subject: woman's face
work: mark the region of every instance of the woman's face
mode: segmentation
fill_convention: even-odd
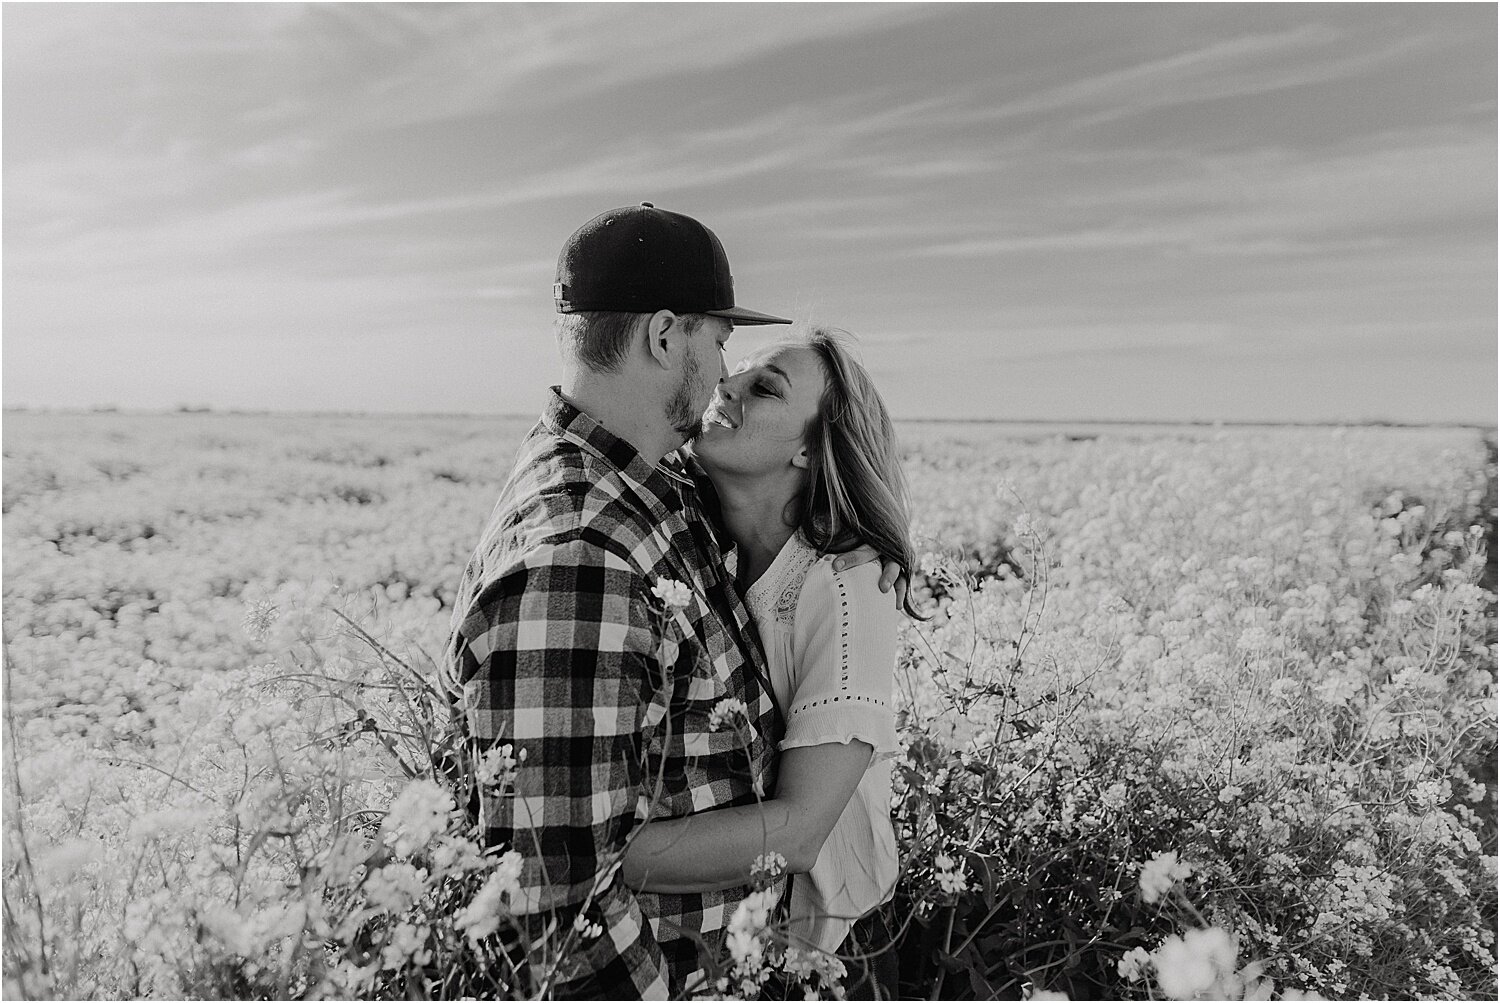
[[[813,349],[796,345],[774,345],[748,355],[717,388],[703,417],[702,431],[694,447],[695,455],[710,469],[748,475],[771,473],[791,466],[806,467],[804,436],[810,422],[816,417],[825,384],[823,368]]]

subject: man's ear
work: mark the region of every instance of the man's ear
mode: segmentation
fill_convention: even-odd
[[[674,366],[672,342],[681,334],[681,321],[671,310],[661,310],[651,315],[646,326],[646,347],[652,358],[664,369],[672,369]]]
[[[792,465],[800,469],[810,469],[810,457],[807,449],[804,445],[792,458]]]

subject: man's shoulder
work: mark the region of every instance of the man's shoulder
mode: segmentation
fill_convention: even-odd
[[[576,491],[586,487],[592,469],[598,465],[598,458],[593,452],[577,441],[539,424],[528,435],[519,448],[510,478],[511,485],[522,484],[534,486],[537,490]]]
[[[484,565],[475,571],[488,593],[512,591],[531,573],[550,566],[611,568],[621,571],[632,571],[654,526],[634,502],[618,470],[585,445],[538,425],[523,444],[492,517],[480,549]]]
[[[618,539],[627,546],[650,528],[629,504],[625,485],[618,470],[592,450],[570,438],[539,427],[524,443],[496,515],[527,531],[520,534],[530,546],[558,546],[570,540],[596,543],[606,539]]]
[[[542,431],[531,434],[519,451],[496,514],[503,516],[506,512],[538,518],[561,529],[570,528],[582,518],[583,502],[590,492],[590,473],[587,452],[576,444],[562,437]]]

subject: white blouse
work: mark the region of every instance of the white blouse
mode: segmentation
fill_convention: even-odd
[[[891,760],[898,752],[892,706],[898,611],[893,595],[879,592],[880,562],[872,562],[835,574],[831,557],[821,557],[795,533],[745,597],[765,649],[775,695],[787,723],[781,750],[861,739],[875,749],[871,763],[823,846],[810,873],[793,877],[789,908],[794,932],[826,952],[836,952],[856,919],[891,898],[898,870],[896,843],[890,820]]]

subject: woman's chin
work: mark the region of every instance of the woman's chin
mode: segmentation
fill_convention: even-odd
[[[713,433],[723,430],[718,425],[706,425],[703,431],[691,443],[692,452],[695,459],[705,472],[712,473],[723,468],[723,464],[728,458],[722,437]]]
[[[706,437],[700,435],[692,443],[695,454],[700,457],[708,456],[711,457],[719,454],[720,450],[715,447],[718,445]]]

